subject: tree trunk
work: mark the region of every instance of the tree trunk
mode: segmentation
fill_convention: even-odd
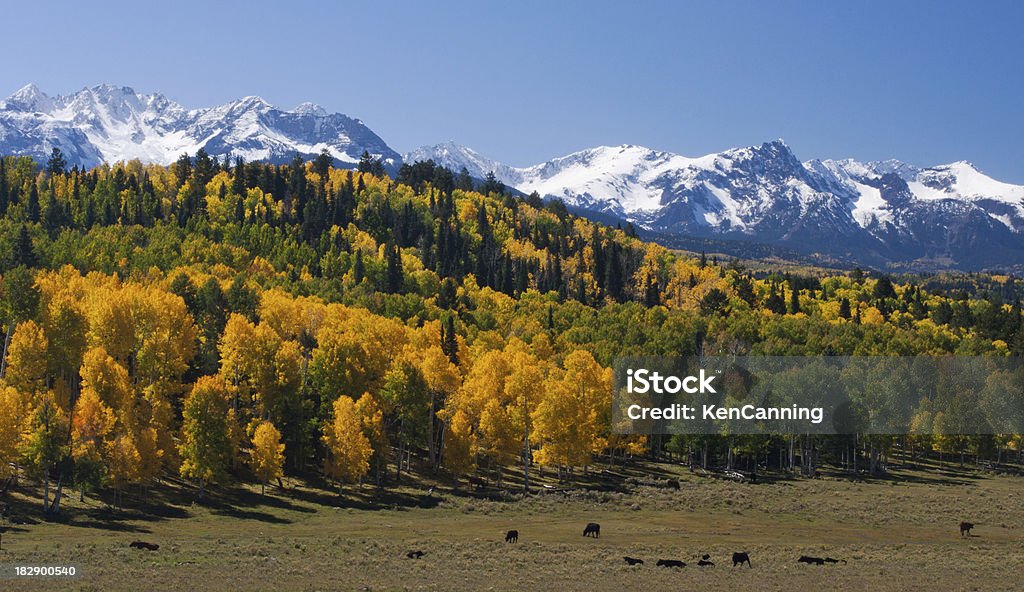
[[[51,507],[50,511],[55,514],[59,513],[59,507],[62,496],[63,479],[62,477],[58,480],[57,489]]]
[[[3,378],[5,376],[6,364],[6,358],[11,336],[13,330],[10,324],[8,324],[5,334],[4,344],[3,348],[2,357],[0,357],[0,378]]]

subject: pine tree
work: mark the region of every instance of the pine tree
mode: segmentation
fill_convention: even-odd
[[[52,147],[51,155],[47,163],[46,170],[50,176],[63,175],[65,172],[67,164],[66,160],[61,150],[57,147]]]
[[[455,188],[464,191],[473,191],[473,181],[467,168],[463,166],[459,173],[455,183]]]
[[[29,268],[37,267],[39,262],[29,233],[26,225],[21,225],[18,235],[15,242],[12,254],[12,262],[14,267],[23,266]]]
[[[28,200],[26,206],[26,214],[28,221],[35,223],[39,223],[41,212],[38,189],[36,184],[32,182]]]
[[[362,254],[362,250],[357,248],[355,254],[355,258],[353,266],[353,280],[356,285],[360,284],[363,280],[365,276],[365,266]]]
[[[233,193],[244,198],[247,192],[246,176],[244,159],[239,156],[236,160],[235,166],[233,170],[232,187],[232,193]]]
[[[448,315],[442,326],[441,335],[441,348],[444,353],[452,364],[458,365],[458,344],[455,326],[454,315]]]
[[[6,173],[5,159],[0,155],[0,217],[6,216],[7,209],[10,202],[10,198]]]
[[[400,293],[403,285],[403,271],[401,259],[401,253],[397,245],[386,245],[386,265],[385,292],[393,294]]]

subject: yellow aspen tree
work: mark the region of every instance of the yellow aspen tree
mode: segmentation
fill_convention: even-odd
[[[181,442],[179,446],[179,453],[182,461],[178,472],[184,477],[197,480],[200,484],[200,497],[207,483],[215,481],[223,476],[231,459],[231,443],[229,437],[227,402],[225,396],[226,386],[222,380],[216,377],[206,376],[199,379],[185,401],[182,414]]]
[[[439,442],[439,435],[442,431],[438,421],[438,412],[444,407],[448,397],[458,390],[461,382],[461,376],[456,366],[452,364],[438,345],[432,345],[419,353],[420,370],[427,385],[430,401],[427,408],[428,450],[432,465],[436,468],[440,461],[441,453]]]
[[[139,483],[147,484],[158,476],[163,464],[164,451],[160,445],[160,438],[157,430],[152,427],[146,426],[138,429],[132,436],[140,457],[140,461],[137,478]]]
[[[505,385],[506,396],[511,407],[510,414],[521,434],[522,458],[524,481],[524,489],[529,491],[529,470],[532,459],[533,429],[531,418],[543,396],[546,364],[535,357],[524,352],[518,352],[513,355],[510,374]]]
[[[33,396],[45,390],[47,374],[47,361],[46,352],[48,348],[48,341],[41,328],[33,320],[27,320],[17,325],[12,336],[8,351],[6,373],[4,379],[8,385],[29,396]]]
[[[25,410],[22,396],[14,387],[0,386],[0,479],[7,479],[11,474],[13,464],[17,461],[19,454],[19,447],[25,426]]]
[[[449,422],[444,441],[443,452],[443,466],[451,473],[457,476],[467,474],[475,470],[475,455],[472,425],[468,417],[462,410],[458,410],[453,415]]]
[[[373,450],[374,470],[378,485],[383,481],[383,466],[388,448],[388,440],[382,410],[375,397],[368,393],[364,393],[356,403],[356,413],[359,415],[364,434],[370,443]]]
[[[87,389],[82,392],[75,405],[72,424],[72,454],[76,459],[83,458],[99,460],[101,456],[107,436],[113,431],[116,421],[114,411],[102,401],[95,390]]]
[[[120,414],[132,413],[133,395],[130,381],[127,370],[120,364],[101,347],[95,347],[88,350],[83,357],[79,372],[81,376],[83,392],[91,391],[97,394],[98,398],[106,405]]]
[[[43,328],[48,340],[48,353],[49,369],[53,376],[67,383],[78,371],[87,345],[86,338],[88,323],[80,299],[70,290],[62,289],[51,297],[43,318]]]
[[[146,385],[160,385],[161,390],[169,394],[179,394],[184,388],[179,382],[195,353],[198,331],[182,298],[154,286],[132,291],[132,301],[136,340],[134,346],[135,367],[134,374],[137,380]]]
[[[283,474],[284,455],[285,445],[281,443],[281,434],[271,422],[263,421],[257,427],[252,438],[252,447],[250,457],[250,465],[255,475],[261,484],[261,495],[265,495],[266,483],[271,480],[280,478]]]
[[[105,454],[107,465],[108,478],[115,492],[115,505],[121,506],[121,493],[126,486],[141,481],[141,467],[142,457],[131,434],[125,433],[115,438],[107,444]]]
[[[43,512],[47,514],[50,510],[49,498],[51,469],[66,455],[69,427],[66,413],[56,404],[54,392],[48,391],[37,397],[36,402],[28,418],[29,424],[21,445],[21,453],[30,474],[42,480],[44,485]]]
[[[323,441],[328,450],[329,454],[325,462],[325,473],[338,481],[340,495],[343,483],[357,482],[365,476],[369,469],[369,460],[372,455],[371,443],[364,433],[361,419],[356,409],[354,401],[350,397],[342,395],[333,403],[333,417],[324,425]]]

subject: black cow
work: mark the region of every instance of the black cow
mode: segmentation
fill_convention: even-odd
[[[687,566],[683,561],[670,559],[659,559],[655,565],[661,567],[666,567],[681,568]]]
[[[584,537],[588,536],[592,536],[595,538],[600,538],[600,525],[597,523],[588,523],[585,527],[583,534]]]
[[[510,530],[506,533],[505,542],[508,543],[516,543],[518,539],[518,530]]]
[[[840,563],[847,564],[847,561],[842,559],[836,559],[829,557],[827,557],[823,559],[825,563],[836,564]]]
[[[160,545],[151,543],[136,540],[136,541],[131,542],[129,546],[132,548],[140,549],[144,549],[150,551],[157,551]]]
[[[702,559],[697,562],[697,566],[704,567],[711,566],[712,568],[715,564],[711,561],[703,559]]]
[[[823,558],[817,557],[812,557],[804,555],[799,558],[797,562],[805,563],[809,565],[824,565],[825,561]]]
[[[972,523],[966,522],[961,522],[959,526],[961,536],[971,536],[970,531],[976,526]]]
[[[475,490],[482,490],[487,486],[487,482],[482,478],[475,476],[470,476],[468,479],[470,485],[474,486]]]
[[[643,565],[644,563],[643,559],[633,558],[628,556],[624,556],[623,558],[627,564],[631,566],[638,565]]]
[[[733,567],[747,563],[748,567],[752,567],[749,556],[748,552],[733,552],[732,557]]]
[[[678,480],[674,479],[669,479],[666,484],[667,488],[675,490],[680,490],[680,483]]]
[[[410,551],[406,553],[407,558],[413,559],[417,559],[422,558],[426,553],[420,550],[416,550],[414,551]]]

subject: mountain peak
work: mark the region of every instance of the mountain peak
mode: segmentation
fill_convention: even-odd
[[[12,108],[24,111],[37,111],[42,112],[49,111],[52,107],[52,99],[38,88],[35,84],[29,83],[16,91],[7,98],[5,102],[6,108]]]
[[[326,110],[318,104],[310,102],[303,102],[295,107],[293,110],[294,113],[310,115],[322,117],[327,115]]]
[[[345,116],[329,117],[323,108],[311,103],[300,104],[293,112],[284,112],[258,96],[250,96],[214,107],[188,109],[158,93],[142,94],[127,86],[100,84],[51,99],[34,85],[27,85],[0,104],[0,153],[28,155],[41,162],[47,158],[52,147],[60,146],[71,164],[86,166],[137,159],[143,162],[168,164],[184,153],[194,154],[201,147],[214,157],[230,154],[249,160],[280,162],[290,161],[297,153],[311,159],[326,148],[341,166],[355,166],[364,150],[393,167],[402,160],[381,138],[359,121]]]
[[[256,95],[249,95],[228,104],[231,107],[245,110],[254,109],[270,109],[275,107],[273,105],[261,97]]]

